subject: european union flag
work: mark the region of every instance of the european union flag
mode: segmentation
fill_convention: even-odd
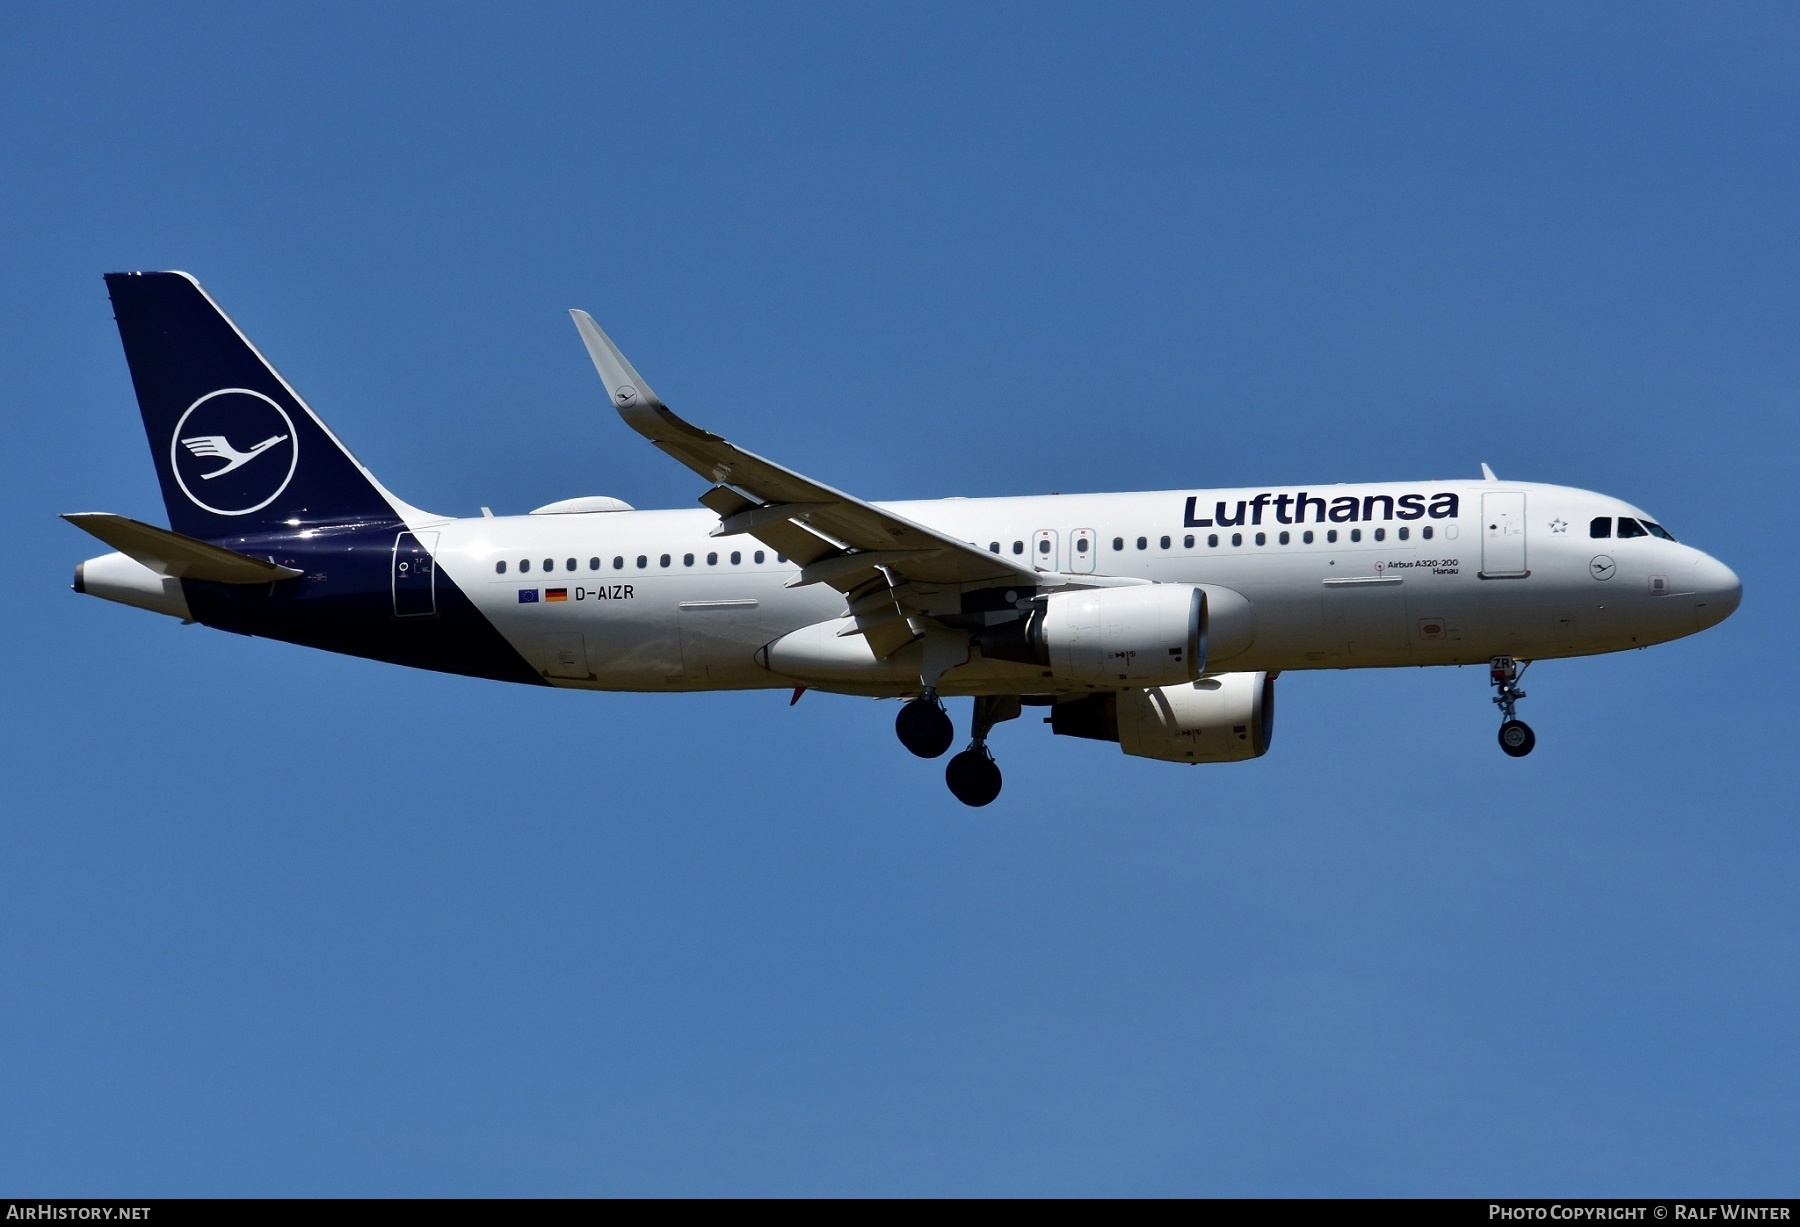
[[[539,593],[537,589],[521,589],[518,593],[518,599],[519,603],[538,603],[539,599]]]

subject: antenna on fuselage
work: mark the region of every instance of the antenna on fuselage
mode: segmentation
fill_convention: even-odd
[[[1486,462],[1482,462],[1480,467],[1485,481],[1490,482],[1496,482],[1499,480]]]

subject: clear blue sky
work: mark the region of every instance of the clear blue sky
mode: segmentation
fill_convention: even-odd
[[[1800,14],[1790,5],[996,5],[7,6],[0,10],[0,367],[7,385],[0,499],[11,540],[0,749],[0,1194],[1036,1193],[1053,1194],[1795,1194],[1800,1135],[1800,834],[1795,819],[1795,422],[1800,383]],[[56,513],[92,509],[165,519],[100,274],[170,266],[194,272],[390,488],[433,511],[519,510],[581,494],[690,506],[700,484],[611,415],[564,310],[589,308],[678,410],[824,481],[876,498],[1473,476],[1479,467],[1628,498],[1743,575],[1745,607],[1712,633],[1639,653],[1541,665],[1529,678],[1537,753],[1505,760],[1480,669],[1286,675],[1273,752],[1251,765],[1193,769],[1136,760],[1022,720],[998,731],[1004,798],[970,813],[892,739],[892,705],[818,695],[589,696],[441,677],[208,631],[72,595],[72,564],[99,550]]]

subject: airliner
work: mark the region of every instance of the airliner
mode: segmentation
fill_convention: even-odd
[[[1276,678],[1288,670],[1483,664],[1507,756],[1528,755],[1536,736],[1515,712],[1528,662],[1639,648],[1693,634],[1728,618],[1742,599],[1739,577],[1634,505],[1583,489],[1501,480],[1483,463],[1481,479],[871,503],[801,475],[676,416],[586,312],[570,312],[607,395],[623,422],[704,481],[696,509],[640,511],[604,495],[566,499],[518,516],[449,517],[421,511],[386,490],[189,274],[136,271],[105,276],[171,527],[101,512],[63,517],[117,551],[78,564],[74,591],[212,627],[414,667],[538,686],[632,692],[792,689],[900,700],[895,732],[912,755],[937,759],[957,740],[946,698],[969,698],[968,745],[946,763],[948,789],[970,807],[993,802],[1003,781],[987,742],[996,725],[1041,707],[1053,734],[1115,742],[1126,755],[1189,764],[1253,760],[1270,749]]]

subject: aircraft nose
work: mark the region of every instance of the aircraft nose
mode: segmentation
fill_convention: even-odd
[[[1709,556],[1703,556],[1696,565],[1694,580],[1696,609],[1699,628],[1703,630],[1722,622],[1738,608],[1742,595],[1742,586],[1738,576],[1726,565]]]

